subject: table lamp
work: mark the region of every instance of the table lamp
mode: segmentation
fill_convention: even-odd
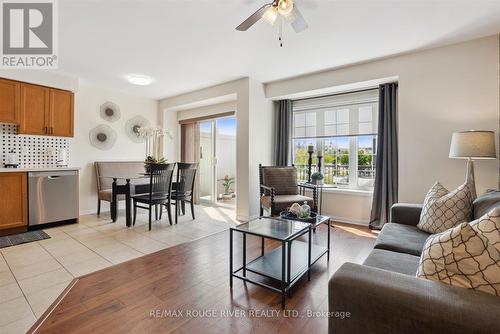
[[[469,131],[454,132],[452,136],[449,155],[449,158],[467,159],[466,177],[466,181],[470,181],[472,185],[472,194],[474,200],[476,198],[476,194],[474,176],[474,171],[473,160],[486,159],[496,159],[495,136],[493,131],[476,131],[473,130]]]

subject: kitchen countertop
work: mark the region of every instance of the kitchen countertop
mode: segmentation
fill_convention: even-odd
[[[37,168],[35,167],[33,168],[0,168],[0,173],[19,172],[43,172],[62,171],[71,171],[80,170],[80,167],[41,167]]]

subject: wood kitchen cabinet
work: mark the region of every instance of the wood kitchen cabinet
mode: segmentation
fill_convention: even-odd
[[[19,125],[18,134],[44,135],[70,137],[74,137],[74,94],[68,91],[47,87],[10,80],[0,78],[0,123],[11,123]]]
[[[0,123],[13,123],[18,124],[20,120],[20,83],[12,80],[0,79]]]
[[[21,86],[21,119],[19,129],[19,133],[22,134],[45,135],[50,134],[50,89],[46,87],[22,83]]]
[[[22,83],[21,86],[21,120],[19,130],[19,134],[49,135],[56,136],[73,137],[74,133],[74,95],[72,92],[40,86]]]
[[[26,231],[28,224],[28,206],[27,183],[27,173],[17,172],[9,172],[5,173],[0,173],[0,188],[3,194],[7,194],[9,195],[0,196],[0,235],[8,234],[8,230]]]
[[[54,89],[50,89],[50,106],[51,128],[52,130],[50,134],[55,136],[74,137],[74,94],[71,92]]]

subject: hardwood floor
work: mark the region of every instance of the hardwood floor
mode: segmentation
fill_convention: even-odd
[[[329,264],[324,256],[313,268],[310,282],[305,278],[293,289],[291,298],[287,298],[286,311],[280,309],[280,295],[235,279],[233,290],[229,289],[228,240],[228,230],[193,242],[179,245],[120,264],[76,279],[31,329],[32,333],[201,333],[327,333],[327,317],[309,317],[307,311],[327,311],[328,279],[344,262],[362,262],[371,250],[376,236],[366,228],[336,224],[332,231],[332,253]],[[250,236],[247,240],[248,260],[260,255],[260,241]],[[315,242],[326,242],[326,226],[321,226],[315,235]],[[266,241],[266,250],[276,247],[276,243]],[[240,236],[235,239],[235,250],[240,250]],[[241,265],[239,253],[235,252],[235,265]]]

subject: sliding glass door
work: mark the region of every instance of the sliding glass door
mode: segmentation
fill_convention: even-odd
[[[214,167],[216,163],[215,156],[215,129],[214,122],[210,120],[199,123],[200,135],[200,200],[204,202],[211,202],[216,199],[213,186],[215,178]]]
[[[200,198],[202,202],[228,206],[234,206],[235,202],[236,172],[236,121],[235,117],[226,117],[199,122],[200,138]]]

